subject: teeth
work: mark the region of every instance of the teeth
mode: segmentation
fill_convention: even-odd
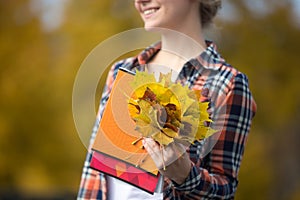
[[[145,10],[144,13],[146,15],[154,13],[158,10],[156,9],[148,9],[150,10]]]

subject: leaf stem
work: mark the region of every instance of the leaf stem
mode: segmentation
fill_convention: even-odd
[[[165,172],[166,168],[164,160],[164,154],[163,149],[164,151],[164,146],[162,145],[160,145],[160,149],[162,158],[163,169]]]
[[[139,142],[139,141],[143,139],[143,137],[141,137],[137,139],[130,144],[134,145]]]

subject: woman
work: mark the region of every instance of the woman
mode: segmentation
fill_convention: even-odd
[[[192,145],[177,159],[167,157],[176,151],[172,145],[166,148],[165,158],[160,158],[161,154],[156,154],[160,147],[151,139],[147,138],[143,140],[144,147],[156,162],[160,169],[162,159],[168,161],[166,170],[160,170],[164,178],[163,193],[148,194],[139,189],[110,177],[105,176],[89,168],[91,156],[91,151],[88,153],[83,172],[78,199],[162,199],[233,199],[237,188],[238,182],[237,178],[247,136],[250,128],[251,122],[256,110],[256,105],[250,93],[246,76],[228,64],[218,53],[214,44],[204,39],[203,29],[210,24],[221,4],[220,0],[135,0],[135,6],[144,22],[144,26],[147,31],[160,32],[162,41],[149,47],[136,57],[120,61],[113,66],[108,76],[107,83],[102,98],[98,118],[92,135],[91,144],[98,128],[101,114],[109,96],[114,78],[119,67],[123,67],[133,70],[147,70],[154,73],[171,71],[179,73],[173,73],[175,79],[183,85],[188,85],[191,89],[202,90],[202,101],[210,101],[212,111],[222,107],[225,112],[213,118],[219,123],[220,133],[219,138],[204,158],[202,152],[203,145],[198,142]]]

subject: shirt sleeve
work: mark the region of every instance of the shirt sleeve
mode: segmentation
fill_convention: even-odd
[[[238,183],[237,178],[244,150],[245,144],[250,128],[252,119],[256,111],[256,105],[249,90],[247,77],[243,73],[238,73],[232,78],[231,85],[221,105],[225,111],[222,115],[223,121],[223,125],[220,132],[219,138],[209,154],[202,159],[198,156],[198,160],[194,163],[189,175],[183,184],[179,185],[173,182],[171,187],[165,193],[166,199],[172,199],[179,196],[183,199],[199,199],[200,196],[204,199],[233,199]],[[189,151],[191,159],[193,158],[200,147],[196,145],[191,146]]]

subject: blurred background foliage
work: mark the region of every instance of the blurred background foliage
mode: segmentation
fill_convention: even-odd
[[[102,41],[113,35],[132,28],[142,27],[142,23],[129,0],[74,1],[62,0],[0,0],[0,136],[0,199],[21,198],[74,199],[77,192],[86,151],[77,134],[72,116],[72,89],[74,80],[81,63],[92,49]],[[296,0],[266,0],[258,1],[236,0],[225,0],[221,11],[216,20],[216,26],[207,36],[217,42],[220,51],[227,61],[248,75],[251,89],[258,105],[258,109],[248,141],[239,176],[240,181],[236,199],[300,199],[300,156],[298,155],[300,142],[299,128],[300,110],[299,83],[300,67],[298,62],[300,47],[300,3]],[[100,94],[96,94],[96,101],[99,101]],[[103,84],[103,77],[98,85]]]

